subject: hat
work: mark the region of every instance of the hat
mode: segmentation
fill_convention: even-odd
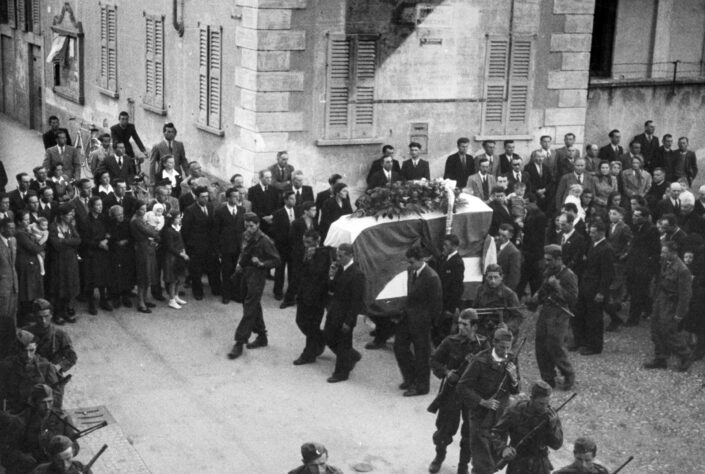
[[[597,449],[595,441],[590,438],[586,437],[581,437],[575,440],[573,449],[574,453],[591,453],[596,454]]]
[[[48,385],[42,384],[37,384],[32,387],[30,394],[30,398],[31,402],[49,401],[53,400],[53,394],[51,389]]]
[[[548,397],[552,394],[552,389],[549,384],[542,380],[538,380],[532,384],[530,393],[532,398]]]
[[[327,454],[327,450],[322,444],[314,442],[306,442],[301,447],[301,451],[304,464],[308,463],[315,460],[319,458],[324,454]]]
[[[30,332],[22,329],[18,329],[16,333],[17,340],[21,346],[23,348],[27,347],[31,342],[32,344],[35,340],[35,335]]]
[[[45,299],[41,298],[38,298],[33,301],[32,306],[33,311],[36,312],[45,310],[49,309],[50,311],[52,308],[52,306],[50,302]]]
[[[164,178],[162,179],[157,181],[156,186],[171,186],[172,184],[171,180],[168,179],[168,178]]]
[[[549,244],[551,245],[546,245],[544,248],[544,253],[548,255],[550,255],[555,258],[559,258],[562,257],[562,250],[560,246],[556,244]]]
[[[47,451],[50,456],[55,456],[69,449],[73,449],[73,444],[71,440],[67,437],[62,435],[57,435],[52,437],[49,443]]]
[[[65,215],[75,210],[74,206],[72,204],[68,203],[64,203],[59,206],[58,211],[60,215]]]
[[[509,330],[502,328],[498,328],[494,333],[494,341],[503,342],[512,342],[513,338],[512,334]]]

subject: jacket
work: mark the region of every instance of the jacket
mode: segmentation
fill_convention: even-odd
[[[327,324],[331,324],[335,327],[339,327],[345,324],[352,329],[356,324],[358,315],[364,311],[365,291],[365,276],[355,262],[346,269],[339,268],[331,281],[329,277],[328,284],[329,292],[331,295],[326,316],[327,320]]]
[[[467,186],[468,178],[475,173],[474,159],[472,155],[468,154],[465,155],[465,165],[461,161],[460,153],[454,153],[446,159],[443,178],[448,179],[455,180],[457,188],[462,189]]]
[[[172,141],[171,150],[166,140],[162,140],[152,148],[150,156],[150,164],[149,173],[151,178],[153,178],[162,170],[161,159],[165,156],[170,155],[174,157],[175,165],[175,170],[183,176],[188,176],[190,171],[189,167],[189,163],[185,153],[183,142],[175,140]]]
[[[421,159],[419,159],[417,164],[414,168],[413,161],[409,159],[403,162],[401,166],[401,174],[404,180],[410,181],[411,180],[419,180],[425,178],[426,180],[430,180],[430,169],[428,161]]]
[[[443,308],[443,299],[441,281],[437,274],[429,265],[425,265],[420,271],[417,277],[414,270],[408,272],[406,303],[404,309],[404,317],[406,324],[415,329],[422,330],[426,328],[430,328],[431,324],[439,319]]]
[[[77,179],[81,177],[81,159],[78,150],[71,146],[67,145],[63,147],[63,154],[59,149],[58,145],[57,145],[46,150],[43,165],[47,170],[51,170],[56,164],[62,164],[64,173],[68,178]]]
[[[110,127],[112,142],[114,145],[120,142],[124,143],[126,155],[134,157],[134,152],[130,141],[132,138],[139,149],[143,154],[146,150],[145,147],[136,131],[134,124],[128,123],[125,128],[121,128],[120,124],[116,124]]]

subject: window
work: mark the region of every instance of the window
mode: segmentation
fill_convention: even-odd
[[[487,42],[484,115],[483,120],[483,135],[514,135],[527,133],[527,126],[531,64],[532,40],[528,38],[491,38]]]
[[[29,30],[37,35],[41,35],[41,12],[40,0],[31,0],[29,16],[31,23]]]
[[[16,0],[2,0],[2,22],[9,24],[10,27],[15,28],[17,27],[16,18]]]
[[[15,11],[16,9],[16,26],[18,30],[22,31],[26,31],[27,24],[26,19],[26,5],[25,0],[16,0]]]
[[[326,91],[325,126],[325,138],[333,140],[340,139],[358,139],[373,138],[375,134],[375,111],[374,100],[377,53],[377,37],[369,35],[348,35],[332,34],[329,38]]]
[[[617,2],[609,0],[597,0],[595,7],[595,12],[593,24],[593,31],[590,61],[590,75],[593,77],[610,77],[612,72],[612,64],[614,45],[617,11]]]
[[[198,127],[204,130],[222,136],[221,123],[221,83],[222,27],[201,26],[199,36],[199,106]]]
[[[148,110],[163,115],[167,114],[164,105],[164,16],[150,15],[145,15],[146,20],[145,67],[145,94],[143,100],[143,107]]]
[[[101,46],[101,56],[99,86],[100,92],[114,98],[118,98],[117,86],[117,7],[113,5],[106,5],[100,4],[101,14],[100,34]]]
[[[51,27],[52,33],[52,45],[47,57],[46,63],[53,63],[53,90],[56,95],[77,103],[83,105],[84,101],[84,93],[83,82],[84,78],[83,59],[83,41],[84,35],[81,23],[76,21],[70,3],[65,2],[59,15],[55,16]]]

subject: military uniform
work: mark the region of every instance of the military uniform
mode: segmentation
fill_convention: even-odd
[[[569,327],[570,316],[560,307],[572,310],[576,303],[578,295],[578,278],[568,267],[564,266],[554,275],[545,274],[543,282],[537,293],[537,303],[542,305],[536,324],[535,350],[539,369],[542,379],[554,388],[555,384],[556,368],[564,377],[567,385],[571,385],[574,380],[574,372],[568,358],[564,343]],[[555,276],[559,284],[559,289],[548,284],[549,276]]]
[[[573,463],[558,470],[552,474],[609,474],[609,471],[603,466],[593,462],[592,469],[588,470],[584,468]]]
[[[515,308],[519,306],[519,300],[515,292],[508,287],[503,283],[496,288],[492,288],[488,285],[483,283],[478,289],[473,305],[474,308],[508,308],[513,307]],[[497,312],[512,333],[514,343],[517,344],[519,340],[520,327],[523,321],[523,314],[518,310],[498,310]]]
[[[529,401],[524,400],[507,409],[491,432],[493,445],[497,453],[501,453],[507,446],[507,435],[510,439],[510,445],[518,450],[516,456],[507,466],[506,474],[550,474],[552,466],[548,458],[548,447],[555,450],[559,449],[563,443],[563,434],[560,420],[556,415],[556,418],[534,433],[530,438],[517,448],[517,444],[526,435],[546,420],[548,413],[542,410],[536,410]]]
[[[452,443],[453,436],[457,433],[462,412],[463,425],[461,431],[461,439],[460,462],[466,464],[470,461],[469,430],[466,410],[462,410],[461,402],[453,387],[447,387],[447,395],[443,397],[439,405],[436,421],[436,430],[433,435],[433,441],[436,446],[436,452],[444,458],[446,447]],[[489,348],[489,343],[485,340],[476,337],[472,339],[460,334],[455,334],[446,337],[431,355],[430,365],[435,376],[444,380],[450,372],[455,371],[460,376],[474,355]]]
[[[46,463],[39,466],[34,470],[32,474],[93,474],[91,469],[86,469],[82,463],[77,461],[72,461],[71,467],[66,471],[57,469],[50,463]]]
[[[295,469],[291,470],[288,474],[308,474],[311,472],[308,465],[302,465]],[[343,471],[333,466],[327,465],[325,469],[325,474],[343,474]]]
[[[519,393],[519,380],[515,383],[506,373],[506,365],[494,359],[493,354],[493,349],[488,349],[479,353],[462,375],[458,383],[456,391],[463,405],[469,412],[470,424],[469,429],[470,447],[474,474],[490,474],[494,473],[495,462],[492,453],[489,434],[492,427],[505,410],[509,400],[509,395]],[[481,400],[491,398],[499,391],[495,398],[501,404],[495,412],[480,405]],[[517,368],[518,377],[518,362],[514,361]],[[508,359],[513,357],[510,353]]]
[[[691,356],[691,351],[686,340],[685,333],[679,330],[679,322],[674,319],[676,315],[682,318],[687,316],[692,293],[691,278],[690,272],[684,263],[677,256],[671,262],[662,263],[656,286],[656,293],[651,321],[651,337],[654,344],[654,361],[665,365],[667,357],[672,353],[680,357],[682,363],[689,360]]]
[[[77,356],[72,344],[70,336],[62,329],[51,324],[44,330],[36,325],[31,326],[25,329],[34,334],[37,345],[37,354],[43,357],[53,364],[61,366],[61,371],[65,372],[71,369],[77,363]]]
[[[37,384],[46,384],[52,388],[55,408],[60,409],[62,405],[64,387],[60,383],[60,378],[54,366],[41,356],[36,356],[26,365],[18,354],[6,358],[0,364],[0,399],[6,399],[8,412],[18,412],[23,408],[29,397],[33,386]]]

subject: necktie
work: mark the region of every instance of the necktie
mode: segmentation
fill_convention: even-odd
[[[521,176],[518,172],[516,173],[515,174],[515,179],[517,182],[521,182]]]
[[[122,157],[118,157],[118,167],[121,168],[122,166]]]
[[[236,215],[236,208],[234,207],[232,208],[231,209],[231,215],[234,216]]]
[[[583,179],[582,174],[578,175],[578,183],[582,185]]]
[[[461,165],[463,169],[464,170],[466,166],[466,160],[465,155],[462,155],[461,157],[460,155]]]
[[[59,147],[59,151],[61,156],[63,153],[63,149],[64,151],[63,147]]]
[[[206,206],[202,206],[201,208],[204,214],[204,215],[208,216],[207,206],[206,208]]]
[[[172,143],[170,140],[168,143],[169,150],[172,151]]]
[[[489,189],[487,177],[483,177],[482,179],[482,183],[483,195],[484,200],[488,200],[489,198]]]
[[[679,199],[675,201],[675,208],[676,212],[679,212],[680,210],[680,201]]]

